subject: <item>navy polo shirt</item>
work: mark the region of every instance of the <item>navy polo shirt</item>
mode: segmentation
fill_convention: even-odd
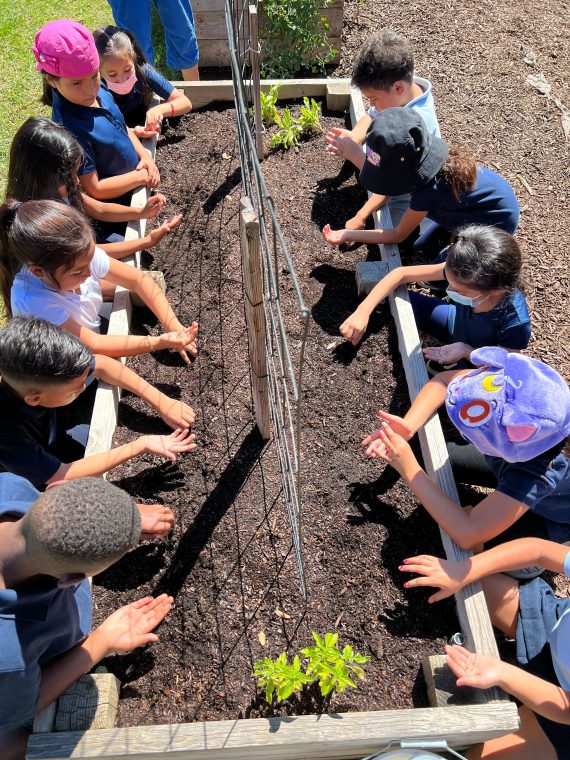
[[[35,713],[41,680],[41,669],[52,659],[59,656],[80,642],[91,631],[92,617],[92,600],[88,580],[70,588],[58,589],[55,577],[39,575],[8,589],[0,589],[0,695],[0,729],[7,730],[19,727],[30,727]],[[0,478],[0,520],[7,515],[21,518],[40,494],[27,480],[8,473],[1,473]]]
[[[520,209],[513,190],[507,181],[499,175],[486,167],[478,166],[477,172],[476,188],[466,191],[458,200],[454,195],[445,174],[439,173],[427,184],[412,192],[410,206],[411,210],[427,212],[428,218],[450,231],[460,226],[470,224],[479,224],[496,226],[512,234],[516,231],[520,216]]]
[[[120,175],[134,170],[139,162],[139,158],[127,132],[124,119],[108,88],[102,82],[98,95],[99,108],[73,104],[54,89],[53,94],[52,120],[61,124],[71,132],[81,145],[85,154],[79,175],[97,172],[99,179]]]
[[[146,121],[146,115],[147,109],[144,104],[143,95],[145,87],[149,89],[161,98],[167,101],[174,89],[173,85],[149,64],[146,63],[141,67],[145,78],[146,85],[138,78],[131,92],[125,95],[120,95],[116,93],[112,93],[113,97],[122,113],[128,127],[143,126]]]
[[[494,308],[486,312],[475,312],[472,307],[456,303],[450,304],[448,319],[448,328],[453,341],[464,342],[473,346],[491,346],[498,345],[509,349],[520,350],[527,347],[531,336],[530,316],[524,295],[519,289],[508,296]]]

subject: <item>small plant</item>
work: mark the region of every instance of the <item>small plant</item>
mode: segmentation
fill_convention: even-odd
[[[302,670],[299,655],[295,656],[291,666],[287,661],[287,656],[284,651],[275,661],[268,657],[255,662],[253,674],[258,680],[258,685],[265,688],[265,698],[268,703],[272,702],[274,693],[279,701],[287,699],[296,691],[300,691],[311,680]]]
[[[338,648],[338,633],[326,633],[323,639],[313,630],[314,646],[300,649],[300,654],[307,662],[306,670],[302,669],[300,656],[296,655],[291,666],[287,660],[287,655],[284,651],[275,661],[268,657],[255,662],[253,674],[258,680],[258,685],[265,688],[265,699],[270,705],[275,695],[279,701],[289,698],[296,692],[302,692],[309,684],[318,683],[321,696],[326,698],[343,691],[348,687],[357,688],[357,680],[365,678],[362,666],[371,658],[358,654],[347,644],[342,651]]]
[[[320,109],[318,104],[313,97],[309,102],[309,97],[303,97],[303,104],[300,109],[301,114],[298,120],[302,128],[303,132],[315,133],[323,131],[319,118],[320,114]]]
[[[338,633],[326,633],[323,639],[314,630],[312,634],[316,645],[302,649],[301,653],[308,661],[306,673],[313,681],[318,680],[322,696],[328,696],[331,692],[340,693],[348,686],[356,689],[357,685],[353,679],[364,679],[364,672],[360,666],[369,661],[370,657],[364,656],[354,652],[352,646],[346,645],[341,652],[337,646],[338,638]]]
[[[271,148],[281,146],[286,150],[299,144],[302,128],[298,120],[293,117],[289,108],[284,108],[281,115],[277,114],[277,124],[279,128],[277,132],[272,135],[270,143]]]
[[[260,94],[261,104],[261,109],[262,121],[267,127],[278,123],[279,116],[275,105],[277,101],[281,84],[271,86],[270,90],[266,93],[262,91]]]

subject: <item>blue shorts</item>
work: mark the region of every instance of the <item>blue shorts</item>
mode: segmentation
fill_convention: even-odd
[[[556,596],[550,586],[539,577],[527,583],[521,583],[519,587],[520,603],[516,634],[516,651],[517,661],[525,671],[554,684],[559,685],[554,669],[548,640],[551,632],[558,619],[570,604],[570,599],[561,599]],[[537,720],[556,751],[560,759],[568,758],[568,749],[570,745],[570,725],[558,724],[537,714]]]

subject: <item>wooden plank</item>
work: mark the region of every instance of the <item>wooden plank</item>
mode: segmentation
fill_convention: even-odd
[[[226,40],[204,40],[199,42],[200,48],[200,60],[199,62],[201,67],[221,67],[226,68],[230,66],[229,48]],[[319,48],[317,52],[323,52],[330,49],[339,51],[330,61],[331,64],[337,64],[340,60],[340,53],[342,42],[340,37],[333,36],[328,39],[328,44],[326,48]]]
[[[327,78],[314,78],[312,79],[265,79],[260,82],[261,90],[267,93],[272,85],[281,84],[278,100],[297,99],[305,96],[312,97],[325,97],[328,89],[334,82],[334,89],[348,90],[350,80],[346,78],[331,80]],[[191,100],[194,110],[207,106],[215,102],[233,101],[233,84],[231,80],[219,80],[217,81],[200,81],[196,82],[180,81],[172,81],[173,86],[183,91],[186,96]]]
[[[411,401],[415,398],[418,392],[428,380],[418,332],[406,286],[401,286],[388,298],[397,329],[400,349]],[[473,651],[498,657],[498,651],[481,585],[476,583],[467,586],[455,595],[460,626],[466,639],[466,647]],[[444,493],[459,504],[459,499],[439,418],[435,414],[418,433],[426,471]],[[458,547],[441,528],[440,531],[447,559],[461,560],[473,555]],[[380,245],[381,256],[390,269],[402,266],[397,245]],[[354,125],[365,113],[363,100],[359,89],[351,88],[351,118]],[[375,227],[380,228],[391,228],[392,224],[388,209],[384,207],[375,216]],[[486,692],[490,700],[506,700],[504,693],[497,687]]]
[[[426,682],[429,704],[433,707],[442,707],[458,705],[483,704],[487,701],[484,691],[468,686],[457,687],[457,678],[446,663],[445,655],[436,655],[422,659],[422,668]]]
[[[206,9],[208,10],[194,11],[194,17],[196,29],[196,33],[199,45],[201,61],[204,48],[208,45],[209,41],[215,40],[224,41],[227,45],[227,29],[226,25],[225,14],[223,10]],[[322,15],[330,27],[327,31],[327,37],[332,38],[339,38],[342,36],[343,14],[343,10],[340,6],[324,10]],[[244,20],[243,31],[247,36],[248,30],[248,17],[246,13]],[[261,22],[261,28],[263,31],[263,22]]]
[[[192,0],[192,7],[194,18],[199,13],[211,11],[216,12],[224,12],[225,4],[225,0]],[[333,0],[326,10],[330,11],[331,9],[342,8],[344,7],[344,0]]]
[[[506,702],[502,704],[439,708],[431,708],[262,719],[201,722],[173,725],[145,726],[95,731],[32,735],[28,745],[27,760],[61,760],[65,758],[120,760],[127,758],[131,760],[220,760],[352,760],[372,753],[391,740],[437,739],[445,740],[453,747],[463,747],[511,733],[520,727],[515,703]]]

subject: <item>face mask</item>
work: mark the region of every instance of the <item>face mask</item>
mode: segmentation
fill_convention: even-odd
[[[453,290],[448,286],[446,290],[448,296],[454,301],[459,304],[464,305],[470,307],[475,307],[479,305],[488,298],[490,294],[477,299],[471,298],[473,297],[468,297]]]
[[[132,90],[137,80],[136,72],[134,72],[128,79],[121,83],[115,82],[107,81],[107,86],[110,91],[120,95],[125,95],[129,94]]]

